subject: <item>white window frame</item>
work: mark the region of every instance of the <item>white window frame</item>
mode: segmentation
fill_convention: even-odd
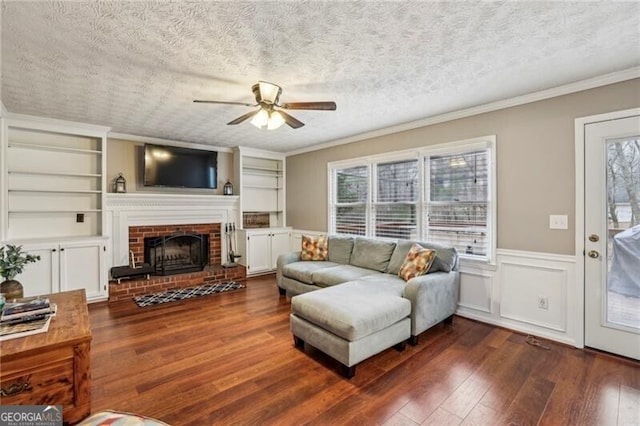
[[[497,242],[497,236],[496,147],[496,134],[469,139],[449,142],[417,148],[331,162],[327,163],[328,189],[328,232],[333,235],[336,231],[335,226],[335,171],[341,169],[360,166],[367,166],[369,174],[369,188],[367,200],[366,237],[372,237],[375,229],[375,207],[377,196],[377,164],[397,161],[418,159],[419,173],[419,195],[417,203],[417,227],[419,235],[418,240],[428,241],[427,226],[425,219],[425,210],[429,202],[429,196],[430,184],[425,180],[428,175],[425,171],[425,158],[429,156],[442,155],[453,155],[470,151],[488,149],[490,163],[487,202],[487,222],[488,226],[487,239],[487,256],[482,256],[459,253],[460,257],[470,260],[495,265],[495,261]]]

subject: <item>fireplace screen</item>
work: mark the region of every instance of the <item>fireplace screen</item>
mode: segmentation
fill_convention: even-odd
[[[144,239],[144,256],[145,262],[150,264],[153,268],[155,275],[168,275],[200,271],[208,264],[208,251],[209,243],[207,234],[187,234],[183,233],[164,236],[147,238]]]

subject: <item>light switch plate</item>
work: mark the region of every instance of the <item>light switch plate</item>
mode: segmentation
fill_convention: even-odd
[[[550,215],[549,218],[549,225],[550,229],[562,229],[564,230],[568,229],[568,215]]]

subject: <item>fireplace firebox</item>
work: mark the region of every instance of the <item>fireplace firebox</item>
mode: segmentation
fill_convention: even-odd
[[[155,275],[169,275],[200,271],[202,271],[209,261],[209,243],[207,234],[174,233],[170,235],[144,238],[144,261],[152,266]]]

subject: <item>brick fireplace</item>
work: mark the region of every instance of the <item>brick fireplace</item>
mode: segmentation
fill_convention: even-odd
[[[247,278],[244,266],[225,268],[221,266],[222,260],[226,258],[227,248],[221,234],[222,223],[236,222],[238,196],[173,195],[163,194],[134,194],[108,194],[107,202],[108,219],[112,241],[111,267],[129,264],[129,251],[133,252],[136,263],[142,263],[144,259],[144,239],[182,233],[208,235],[208,244],[209,264],[201,271],[129,280],[122,280],[120,284],[113,281],[109,283],[109,301],[129,300],[134,296],[159,292],[170,289],[189,287],[204,284],[232,281],[243,281]]]
[[[179,233],[204,234],[208,235],[209,250],[209,265],[213,266],[220,265],[222,256],[221,223],[211,223],[209,224],[162,225],[146,226],[133,226],[129,227],[129,248],[133,253],[136,263],[141,263],[145,261],[144,256],[144,239],[147,238],[167,236]]]

